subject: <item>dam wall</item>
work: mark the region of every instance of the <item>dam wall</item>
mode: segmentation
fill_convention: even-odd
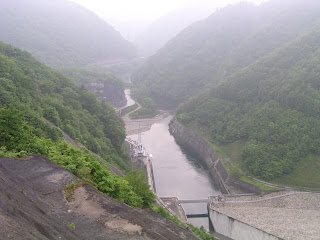
[[[279,240],[281,239],[264,231],[237,220],[231,217],[214,210],[210,209],[209,216],[212,223],[213,223],[214,231],[224,235],[232,239],[243,240],[255,240],[259,239],[264,240]]]

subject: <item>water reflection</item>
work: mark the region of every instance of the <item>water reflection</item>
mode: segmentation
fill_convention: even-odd
[[[210,177],[209,173],[198,160],[191,155],[185,152],[175,141],[168,131],[168,127],[171,117],[168,117],[161,122],[153,125],[150,130],[142,134],[142,143],[153,156],[152,160],[157,193],[158,197],[178,197],[178,199],[201,199],[208,198],[208,196],[220,194],[220,192],[214,185]],[[207,213],[207,208],[206,204],[182,204],[187,213]],[[189,221],[198,226],[204,225],[205,228],[208,228],[208,219],[193,219]],[[137,136],[129,136],[133,139],[137,139]]]

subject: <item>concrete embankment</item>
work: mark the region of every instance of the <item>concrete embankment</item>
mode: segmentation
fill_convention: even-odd
[[[181,124],[176,120],[174,122],[170,123],[169,128],[170,132],[174,137],[179,144],[203,159],[204,162],[208,168],[211,175],[215,183],[223,194],[251,193],[260,193],[260,189],[253,185],[240,180],[230,176],[224,167],[221,161],[214,150],[210,144],[206,141]]]
[[[154,192],[156,197],[156,201],[158,205],[163,207],[167,209],[170,214],[177,217],[178,218],[183,222],[187,222],[187,218],[183,208],[182,207],[179,203],[177,198],[166,198],[160,199],[157,195],[156,190],[156,186],[154,178],[153,168],[152,163],[152,159],[148,154],[145,148],[143,156],[138,156],[136,153],[137,146],[137,142],[136,142],[129,138],[126,138],[126,144],[131,156],[131,158],[133,165],[134,169],[139,170],[141,170],[145,172],[147,176],[149,187],[150,185],[150,190]]]
[[[230,238],[240,240],[255,240],[259,239],[268,240],[276,240],[280,239],[293,240],[312,240],[319,239],[320,233],[320,193],[314,193],[290,191],[281,191],[267,194],[263,196],[226,196],[220,201],[212,197],[209,207],[210,218],[214,230]]]
[[[138,143],[130,138],[126,138],[125,142],[129,151],[131,156],[131,160],[133,164],[135,169],[143,170],[146,173],[147,177],[149,186],[150,184],[150,189],[155,193],[156,193],[156,189],[155,185],[154,176],[151,158],[150,157],[147,152],[145,148],[143,154],[144,155],[139,156],[137,155],[136,150],[138,147]]]

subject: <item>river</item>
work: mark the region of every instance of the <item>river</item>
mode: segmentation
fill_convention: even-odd
[[[221,193],[214,185],[208,172],[199,160],[187,153],[176,143],[174,138],[169,134],[168,125],[172,117],[170,116],[161,121],[152,125],[150,130],[142,133],[142,144],[152,156],[152,160],[156,189],[158,197],[176,197],[181,200],[198,199],[204,199],[211,195],[216,195]],[[182,205],[187,214],[203,213],[207,213],[207,204],[187,204],[182,204]],[[189,222],[198,227],[203,226],[208,230],[208,218],[194,218],[192,219],[188,219]],[[138,136],[132,134],[131,139],[137,140]]]

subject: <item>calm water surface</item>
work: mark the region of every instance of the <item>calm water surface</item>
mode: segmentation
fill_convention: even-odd
[[[171,118],[170,116],[161,122],[153,125],[149,131],[142,133],[142,143],[149,153],[153,155],[152,161],[157,194],[160,197],[178,197],[178,199],[201,199],[208,198],[208,196],[220,194],[220,192],[214,185],[207,170],[200,164],[198,160],[185,152],[175,141],[168,131],[168,125]],[[183,204],[184,209],[188,214],[197,213],[207,213],[207,204]],[[208,229],[208,218],[202,219],[189,219],[189,222],[197,226],[203,226]],[[131,139],[137,139],[137,135],[132,135]]]

